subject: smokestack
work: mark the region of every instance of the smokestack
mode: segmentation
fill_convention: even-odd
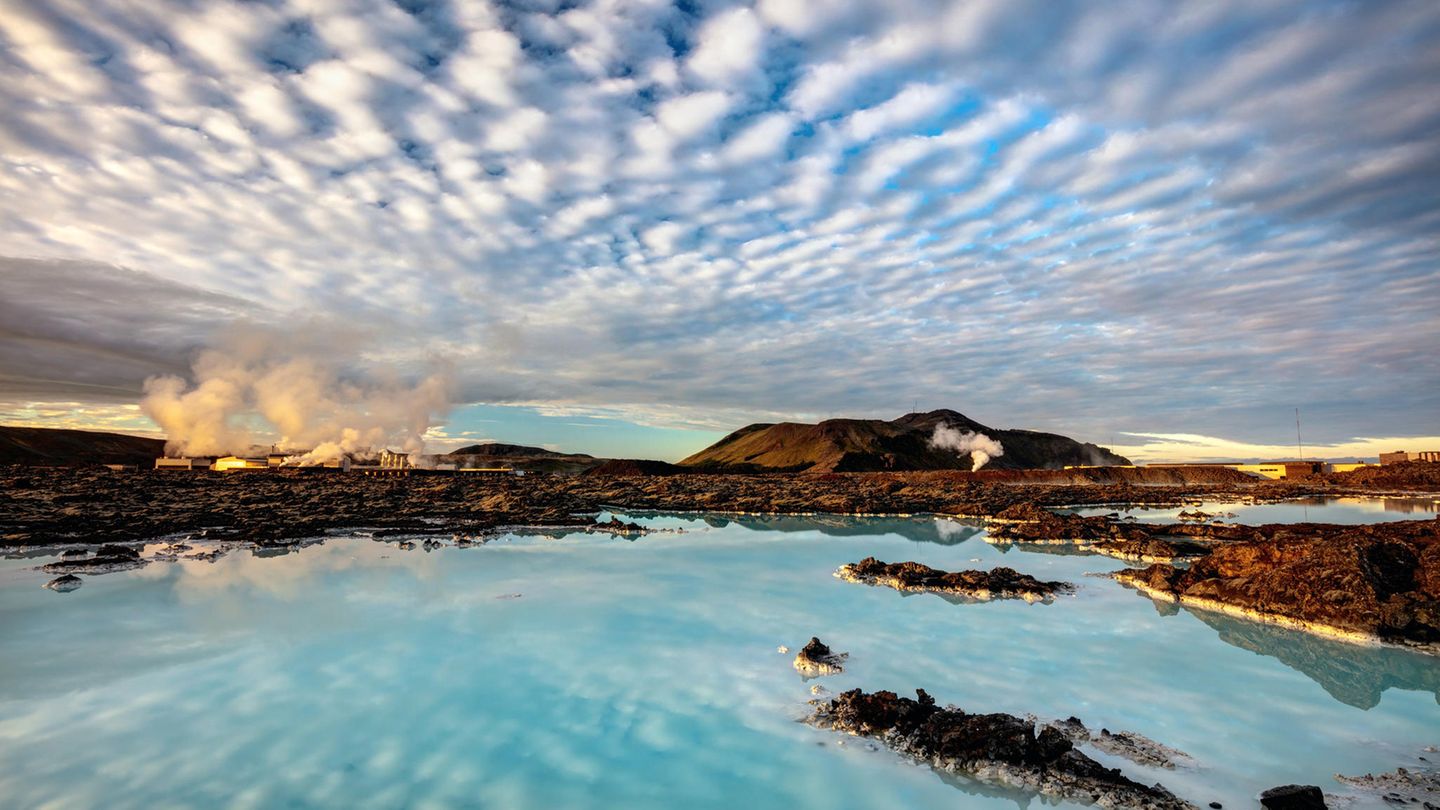
[[[1001,443],[992,439],[984,434],[969,431],[963,432],[947,425],[937,425],[929,443],[932,447],[951,450],[961,455],[969,454],[972,461],[972,471],[978,471],[992,459],[1003,455],[1004,451]]]

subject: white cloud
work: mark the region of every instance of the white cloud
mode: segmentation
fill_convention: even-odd
[[[252,309],[262,321],[320,310],[368,324],[410,358],[441,351],[457,356],[466,398],[498,402],[562,403],[678,423],[901,412],[919,395],[1004,427],[1018,422],[1094,438],[1137,425],[1271,442],[1273,414],[1304,405],[1321,436],[1432,434],[1440,397],[1437,243],[1440,123],[1428,101],[1440,54],[1431,44],[1440,16],[1433,4],[1278,1],[1269,11],[1234,2],[1133,2],[1124,12],[1045,2],[953,4],[958,22],[919,2],[718,3],[698,18],[668,4],[575,2],[561,12],[470,3],[412,16],[388,0],[339,5],[302,0],[200,9],[159,0],[142,16],[109,1],[56,0],[57,15],[0,15],[10,58],[0,64],[0,203],[8,254],[134,272],[117,288],[104,274],[7,260],[0,333],[0,396],[20,403],[132,397],[146,374],[180,371],[211,325]]]
[[[764,52],[765,38],[764,24],[752,10],[742,7],[720,12],[703,23],[696,35],[698,43],[686,62],[687,69],[702,81],[714,85],[727,86],[757,70]]]
[[[656,119],[667,131],[681,141],[693,138],[711,129],[730,108],[733,99],[726,93],[719,91],[704,91],[668,99],[657,106]]]

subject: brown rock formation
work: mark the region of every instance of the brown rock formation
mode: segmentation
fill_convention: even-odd
[[[887,563],[868,556],[861,562],[843,565],[835,572],[835,576],[853,582],[890,587],[901,591],[942,593],[977,600],[1020,598],[1028,602],[1051,602],[1056,594],[1073,592],[1075,586],[1061,581],[1042,581],[1007,567],[1000,567],[987,571],[969,570],[953,572],[942,571],[916,562]]]
[[[1222,544],[1184,570],[1165,565],[1117,573],[1117,580],[1187,605],[1228,611],[1345,638],[1412,644],[1440,652],[1440,520],[1384,523],[1362,526],[1299,525],[1255,527],[1252,539]]]
[[[916,701],[885,691],[867,693],[855,688],[829,701],[818,701],[811,722],[821,727],[879,739],[895,750],[943,770],[963,774],[984,782],[1021,787],[1054,797],[1092,803],[1108,808],[1144,808],[1148,810],[1177,810],[1194,807],[1159,785],[1145,786],[1126,777],[1118,770],[1106,768],[1080,751],[1060,729],[1047,726],[1037,731],[1034,721],[1007,714],[970,714],[954,707],[940,708],[924,690],[917,690]]]

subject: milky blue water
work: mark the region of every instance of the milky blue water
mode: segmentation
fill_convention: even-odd
[[[1440,743],[1440,659],[1341,644],[1261,625],[1162,607],[1108,580],[1084,576],[1122,566],[1112,559],[992,548],[973,527],[947,520],[644,517],[642,523],[685,530],[630,540],[601,535],[506,537],[479,548],[404,551],[362,538],[333,538],[295,554],[268,559],[240,551],[215,562],[156,563],[139,571],[91,577],[73,594],[44,591],[35,560],[0,561],[0,807],[688,808],[1039,807],[1043,802],[946,778],[884,750],[803,725],[811,686],[927,691],[964,709],[1081,718],[1092,726],[1137,731],[1193,754],[1197,767],[1168,772],[1105,760],[1198,802],[1250,807],[1258,790],[1291,781],[1336,787],[1330,776],[1414,765],[1423,745]],[[1042,577],[1079,583],[1079,594],[1047,606],[1005,602],[964,605],[836,580],[834,568],[869,555],[954,569],[1005,564]],[[798,647],[814,634],[851,656],[846,674],[807,683],[776,646]]]
[[[1068,511],[1083,515],[1103,515],[1112,513],[1133,516],[1141,523],[1174,523],[1179,512],[1199,510],[1209,514],[1220,514],[1223,521],[1250,525],[1309,522],[1354,525],[1391,521],[1434,519],[1440,512],[1440,497],[1340,497],[1316,496],[1271,503],[1242,503],[1220,500],[1197,501],[1191,504],[1153,507],[1140,505],[1124,508],[1110,506],[1088,507]]]

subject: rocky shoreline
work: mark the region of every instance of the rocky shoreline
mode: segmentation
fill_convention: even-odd
[[[744,514],[917,515],[995,517],[1016,506],[1054,507],[1084,503],[1166,504],[1220,497],[1271,500],[1308,495],[1364,492],[1326,482],[1187,483],[1177,479],[1172,486],[1139,485],[1125,482],[1085,483],[1083,475],[1021,476],[1012,470],[992,481],[980,474],[947,472],[644,476],[562,475],[426,476],[383,478],[288,469],[252,474],[188,473],[153,471],[118,473],[103,469],[0,466],[0,547],[137,542],[182,532],[209,531],[215,538],[261,542],[318,535],[327,530],[356,526],[405,531],[475,532],[507,525],[584,525],[608,504],[636,510]]]
[[[828,700],[811,701],[814,709],[809,721],[819,727],[877,739],[892,749],[941,770],[999,786],[1024,789],[1055,798],[1092,803],[1104,808],[1134,808],[1142,810],[1191,810],[1196,807],[1158,784],[1148,786],[1130,779],[1116,769],[1107,768],[1079,750],[1068,733],[1053,725],[1037,726],[1035,720],[1002,713],[972,714],[955,707],[940,708],[922,688],[915,699],[903,698],[890,691],[865,692],[855,688]]]
[[[976,515],[988,520],[988,540],[998,544],[1065,547],[1151,567],[1119,573],[1116,578],[1157,598],[1282,624],[1349,640],[1382,640],[1434,651],[1440,643],[1440,521],[1413,521],[1360,528],[1317,524],[1253,527],[1191,520],[1164,525],[1055,513],[1051,508],[1076,503],[1193,504],[1208,497],[1269,501],[1314,494],[1365,494],[1342,475],[1313,480],[1159,486],[1138,485],[1111,471],[1102,483],[1072,483],[1086,476],[1030,476],[1009,471],[997,478],[957,472],[630,476],[562,475],[383,478],[280,469],[252,475],[160,472],[114,473],[104,469],[0,467],[0,548],[114,546],[182,535],[228,547],[282,550],[344,527],[365,526],[378,534],[482,536],[515,526],[592,527],[634,537],[644,532],[632,524],[593,525],[607,504],[635,510],[753,514]],[[122,555],[102,554],[86,560],[59,560],[54,573],[97,573],[145,564]],[[1378,487],[1389,480],[1372,476],[1357,480]],[[980,592],[979,583],[959,582],[956,587]]]
[[[1154,598],[1277,624],[1348,641],[1399,644],[1440,655],[1440,519],[1347,526],[1308,524],[1249,527],[1249,539],[1221,543],[1186,567],[1163,564],[1116,572],[1115,579]]]
[[[986,571],[971,570],[947,572],[915,562],[886,563],[869,556],[859,562],[844,565],[835,571],[835,577],[851,582],[889,587],[902,592],[927,592],[956,596],[975,601],[987,601],[993,599],[1022,599],[1028,602],[1051,602],[1056,595],[1074,592],[1073,584],[1056,581],[1042,581],[1007,567],[999,567]]]

